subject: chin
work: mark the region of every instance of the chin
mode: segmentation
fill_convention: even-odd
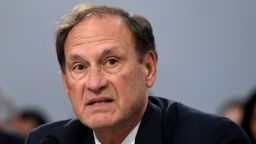
[[[88,127],[94,130],[98,130],[108,128],[114,125],[113,118],[113,116],[94,116],[92,117],[88,120],[85,122]]]

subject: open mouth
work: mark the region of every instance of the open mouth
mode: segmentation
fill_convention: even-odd
[[[112,99],[108,99],[107,97],[107,99],[105,98],[103,99],[93,99],[87,104],[90,105],[96,105],[109,103],[114,101]]]

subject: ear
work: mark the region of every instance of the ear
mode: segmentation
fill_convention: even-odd
[[[61,72],[61,74],[63,82],[64,89],[66,93],[66,94],[68,97],[69,99],[70,97],[69,92],[67,79],[67,75],[65,73]]]
[[[156,78],[157,68],[157,61],[155,53],[152,51],[150,51],[146,53],[144,57],[144,62],[143,62],[145,66],[146,69],[145,70],[146,77],[145,78],[146,82],[146,86],[149,88],[152,87]]]

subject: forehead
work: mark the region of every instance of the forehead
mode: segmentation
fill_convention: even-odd
[[[82,38],[102,37],[102,36],[106,37],[110,36],[112,37],[129,39],[129,38],[133,39],[132,33],[126,23],[121,18],[117,16],[107,15],[88,15],[90,16],[86,16],[83,20],[73,27],[69,33],[65,42],[65,47],[69,45],[66,44],[71,44],[76,41]]]

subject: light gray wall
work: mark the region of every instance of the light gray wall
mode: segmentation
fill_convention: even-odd
[[[96,3],[105,3],[122,7],[133,13],[139,14],[148,18],[152,23],[154,29],[159,56],[158,77],[154,87],[151,92],[156,95],[182,102],[186,104],[210,113],[216,113],[217,108],[225,101],[235,96],[244,97],[256,84],[256,43],[256,1],[250,0],[188,0],[152,1],[147,0],[133,1],[129,0],[123,1],[117,0],[103,1],[97,0]],[[0,84],[19,109],[25,106],[37,106],[48,112],[53,121],[66,118],[72,116],[72,111],[67,98],[64,93],[54,49],[54,33],[58,19],[75,5],[84,1],[44,0],[2,0],[0,3]]]

